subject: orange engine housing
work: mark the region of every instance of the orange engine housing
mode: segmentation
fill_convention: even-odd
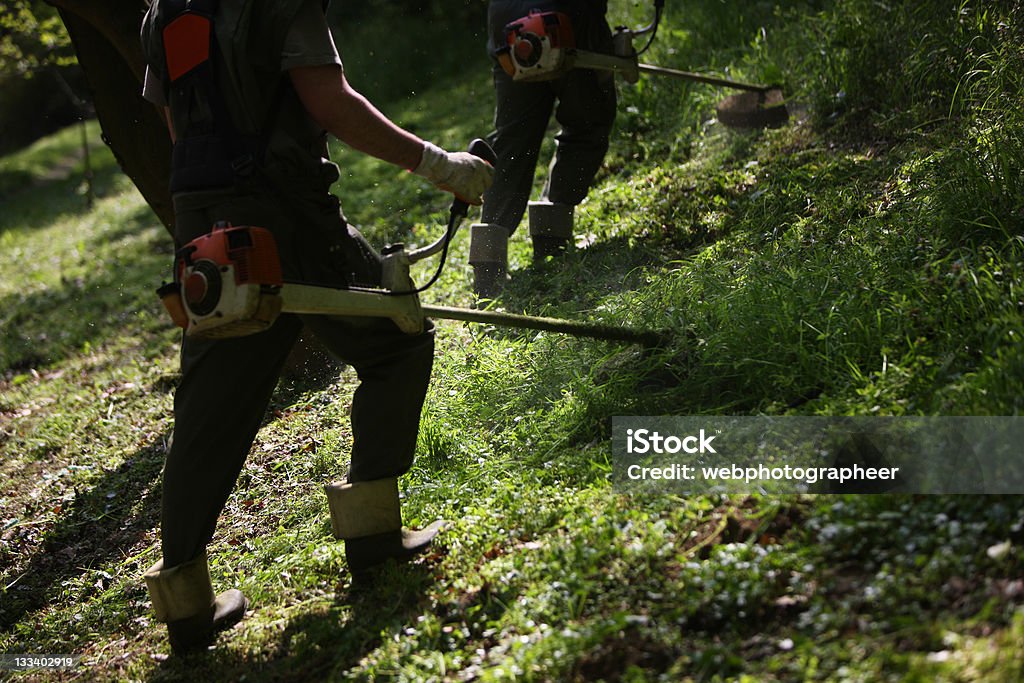
[[[278,250],[272,233],[264,228],[249,226],[233,226],[225,221],[213,225],[212,231],[193,240],[180,253],[178,274],[180,279],[186,266],[205,259],[219,266],[234,265],[236,284],[254,284],[274,286],[283,286],[283,277]]]
[[[175,283],[170,293],[172,297],[177,293],[184,315],[184,325],[189,335],[218,338],[244,335],[261,331],[272,325],[281,309],[280,290],[284,283],[277,246],[272,233],[267,229],[249,226],[233,226],[225,222],[216,223],[211,232],[195,239],[178,252]]]
[[[561,12],[532,10],[528,15],[506,25],[505,30],[507,45],[497,52],[496,56],[504,71],[515,80],[541,80],[557,78],[567,69],[567,51],[575,49],[576,43],[571,21],[568,15]]]

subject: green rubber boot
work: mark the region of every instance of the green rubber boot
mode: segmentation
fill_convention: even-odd
[[[215,596],[212,588],[205,551],[200,557],[168,569],[164,569],[162,560],[158,562],[145,573],[144,577],[153,605],[157,620],[167,624],[170,643],[174,654],[182,655],[204,649],[211,645],[217,633],[230,627],[240,620],[248,607],[248,601],[239,589],[231,589]]]
[[[389,560],[406,561],[427,550],[433,539],[446,524],[441,519],[421,530],[409,530],[402,527],[400,506],[396,477],[355,483],[336,482],[326,486],[333,532],[336,538],[344,540],[349,569],[357,583],[372,579],[375,570]]]

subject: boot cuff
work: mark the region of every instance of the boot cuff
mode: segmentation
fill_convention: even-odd
[[[573,238],[573,226],[574,206],[570,204],[563,204],[544,201],[533,201],[528,204],[529,233],[531,237],[546,237],[569,240]]]
[[[470,228],[471,236],[469,255],[469,263],[474,265],[479,264],[488,264],[497,263],[503,266],[507,263],[507,256],[509,232],[506,228],[498,224],[482,223],[473,223]]]
[[[143,576],[150,594],[157,620],[165,623],[193,617],[211,609],[215,601],[210,578],[206,552],[199,557],[171,568],[165,569],[162,560],[153,565]]]
[[[402,524],[397,481],[396,477],[351,483],[337,482],[325,486],[328,500],[332,526],[335,537],[342,539],[352,539],[387,532],[400,530]]]

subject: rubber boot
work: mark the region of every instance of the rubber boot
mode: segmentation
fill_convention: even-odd
[[[560,256],[571,248],[573,239],[573,223],[574,205],[537,201],[528,203],[529,231],[533,246],[533,257],[535,262],[543,261],[550,256]]]
[[[204,649],[210,645],[218,632],[230,627],[240,620],[248,606],[248,601],[239,589],[230,589],[214,597],[205,551],[201,556],[187,562],[168,569],[164,569],[162,560],[153,565],[144,575],[157,620],[167,624],[170,643],[174,653],[180,655]]]
[[[494,299],[501,293],[507,276],[507,256],[509,232],[505,227],[496,224],[476,223],[471,226],[471,237],[469,255],[469,262],[474,268],[474,292],[478,299]]]
[[[388,478],[354,483],[336,482],[326,486],[333,533],[335,537],[344,540],[349,568],[356,582],[364,582],[372,578],[375,569],[389,560],[406,561],[425,551],[445,523],[440,519],[424,529],[416,531],[404,529],[402,525],[397,478]]]

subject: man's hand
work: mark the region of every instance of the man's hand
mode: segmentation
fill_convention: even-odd
[[[470,204],[478,205],[482,203],[482,195],[492,183],[495,169],[486,161],[468,152],[448,152],[428,142],[424,142],[422,161],[412,172],[425,178],[439,188],[452,193],[460,199]]]

